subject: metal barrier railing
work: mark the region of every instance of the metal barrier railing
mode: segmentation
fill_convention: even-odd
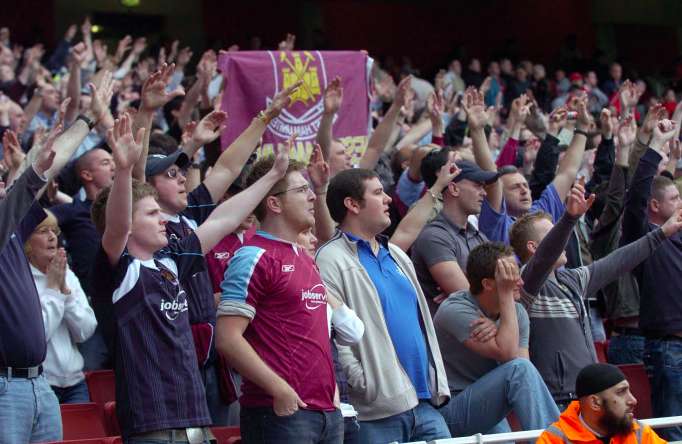
[[[532,430],[530,431],[525,431],[485,435],[479,434],[466,437],[442,439],[434,440],[427,443],[424,441],[415,442],[407,444],[488,444],[506,442],[529,441],[537,439],[542,434],[543,430]],[[648,425],[655,429],[673,426],[682,425],[682,416],[644,419],[638,420]]]

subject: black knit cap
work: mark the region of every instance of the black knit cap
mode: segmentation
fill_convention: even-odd
[[[602,363],[587,365],[580,371],[576,379],[576,394],[578,398],[598,393],[602,391],[610,388],[626,379],[622,371],[615,365]]]

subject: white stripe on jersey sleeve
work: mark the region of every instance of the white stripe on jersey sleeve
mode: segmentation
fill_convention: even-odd
[[[128,266],[126,273],[119,287],[114,290],[112,297],[112,302],[114,304],[124,296],[130,292],[136,284],[140,276],[140,268],[141,264],[138,259],[134,259]]]

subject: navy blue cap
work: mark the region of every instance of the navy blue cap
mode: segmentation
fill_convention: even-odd
[[[181,168],[185,168],[189,165],[190,161],[187,155],[182,150],[178,150],[169,155],[159,154],[152,154],[147,157],[145,172],[145,176],[149,178],[162,173],[174,164]]]
[[[482,169],[475,163],[465,160],[460,160],[455,163],[461,171],[452,181],[457,182],[466,179],[471,181],[488,185],[493,183],[499,178],[499,173],[497,172],[486,171]]]

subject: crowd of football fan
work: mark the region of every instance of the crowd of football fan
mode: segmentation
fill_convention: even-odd
[[[548,428],[541,440],[563,443],[582,432],[604,443],[644,431],[644,442],[660,442],[655,433],[632,419],[636,402],[620,369],[597,362],[595,343],[609,339],[609,364],[645,363],[650,372],[654,416],[682,415],[682,299],[682,204],[680,200],[682,107],[673,90],[625,79],[620,64],[546,78],[544,66],[527,61],[493,60],[484,73],[479,60],[453,61],[430,82],[406,69],[383,69],[376,61],[371,72],[372,128],[366,149],[356,163],[334,133],[334,120],[344,100],[344,78],[333,79],[322,93],[324,111],[309,162],[290,160],[295,135],[271,156],[253,155],[268,125],[289,103],[297,84],[280,91],[223,152],[218,138],[229,117],[220,109],[224,83],[214,50],[205,51],[194,66],[192,50],[174,44],[152,55],[144,38],[123,37],[113,52],[92,36],[88,20],[70,28],[50,55],[40,44],[25,49],[13,42],[8,28],[0,28],[0,131],[2,135],[0,203],[0,441],[5,444],[62,440],[59,404],[89,402],[84,370],[114,369],[116,381],[116,413],[125,443],[211,442],[210,425],[239,425],[243,442],[354,443],[404,442],[509,431],[508,415],[513,412],[523,430]],[[664,430],[667,439],[682,440],[682,427]],[[288,35],[278,50],[294,50],[294,36]]]

